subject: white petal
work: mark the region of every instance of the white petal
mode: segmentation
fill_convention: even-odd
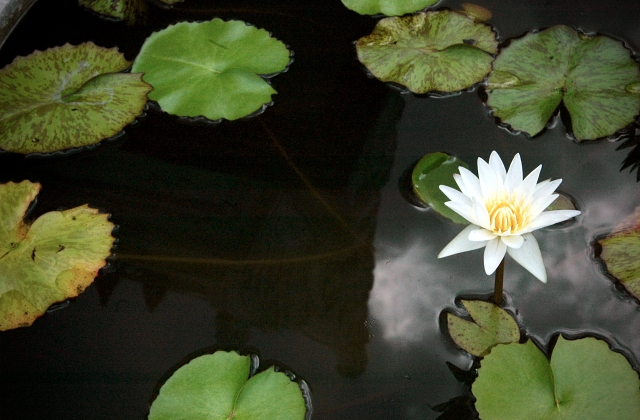
[[[496,269],[504,257],[507,250],[507,246],[502,241],[499,237],[498,237],[488,242],[487,242],[484,255],[484,266],[486,274],[489,275],[493,273]]]
[[[524,241],[523,237],[520,235],[506,235],[500,237],[502,241],[503,242],[510,248],[514,248],[516,249],[521,247]]]
[[[473,216],[474,218],[473,223],[488,230],[490,229],[490,218],[486,206],[478,197],[473,197]]]
[[[486,198],[492,196],[495,191],[497,191],[498,186],[497,175],[489,165],[489,164],[482,159],[478,157],[478,176],[483,197]]]
[[[472,206],[472,202],[470,198],[465,195],[461,192],[453,188],[449,187],[445,185],[440,185],[439,187],[442,192],[451,200],[457,202],[467,205],[470,207]]]
[[[478,229],[478,227],[474,225],[469,225],[464,229],[452,240],[447,244],[439,254],[437,258],[442,258],[459,253],[473,250],[481,248],[487,244],[485,242],[473,241],[469,241],[468,237],[470,231]]]
[[[444,203],[445,205],[471,223],[475,223],[475,216],[472,207],[459,202],[449,201]]]
[[[506,176],[504,185],[506,190],[510,193],[518,186],[522,183],[523,177],[522,165],[520,155],[516,154],[513,159],[511,163],[508,171]]]
[[[455,181],[457,184],[461,192],[468,197],[471,198],[473,194],[472,194],[468,191],[465,183],[460,174],[454,174],[453,176]]]
[[[493,151],[490,156],[489,160],[489,164],[495,173],[499,175],[502,180],[504,180],[506,176],[506,170],[504,165],[500,157],[496,151]]]
[[[524,244],[519,248],[508,248],[507,251],[512,258],[537,278],[546,284],[547,280],[546,272],[538,244],[532,233],[523,234]]]
[[[471,241],[488,241],[494,239],[497,235],[492,232],[482,228],[474,230],[472,230],[469,234],[468,239]]]
[[[471,198],[476,195],[480,196],[482,194],[479,180],[472,172],[467,169],[463,167],[459,167],[460,175],[465,185],[465,190],[469,193],[464,193]]]
[[[581,212],[577,210],[556,210],[550,211],[542,212],[539,216],[529,223],[529,225],[521,232],[531,232],[538,229],[545,227],[564,221],[581,214]]]
[[[517,188],[518,195],[522,197],[527,201],[531,199],[533,195],[541,169],[542,165],[540,165],[532,171],[522,182]]]
[[[534,190],[534,193],[532,197],[532,202],[545,196],[553,194],[556,189],[562,181],[562,179],[558,179],[553,181],[547,180],[537,184]]]
[[[533,201],[529,210],[529,216],[532,220],[536,218],[551,204],[555,201],[559,194],[553,194],[551,195],[545,196],[537,200]]]

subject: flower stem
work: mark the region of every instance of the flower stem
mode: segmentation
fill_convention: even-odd
[[[503,290],[503,278],[504,272],[505,258],[503,258],[498,267],[495,273],[494,301],[495,305],[501,305],[503,301],[503,296],[502,298]]]

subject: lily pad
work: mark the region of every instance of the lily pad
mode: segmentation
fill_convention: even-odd
[[[415,12],[435,4],[440,0],[342,0],[342,3],[349,9],[363,15],[368,15],[383,14],[389,16],[397,16]]]
[[[640,206],[635,212],[624,220],[620,225],[615,228],[613,232],[597,242],[603,247],[599,257],[605,262],[608,272],[613,276],[618,279],[631,294],[640,300]]]
[[[444,204],[449,200],[439,188],[440,185],[446,185],[453,188],[457,188],[453,175],[458,172],[458,168],[462,166],[468,169],[468,165],[457,158],[446,153],[436,152],[424,156],[415,166],[412,173],[413,189],[419,199],[442,215],[457,223],[466,224],[470,223]]]
[[[148,7],[147,0],[79,0],[79,4],[101,15],[126,22],[129,26],[137,23],[141,23],[145,21]]]
[[[634,420],[640,418],[640,380],[624,356],[610,350],[606,342],[591,337],[575,340],[566,340],[560,335],[553,351],[550,362],[531,340],[523,344],[499,344],[482,360],[477,379],[471,387],[476,400],[476,408],[483,420],[504,419],[550,420],[555,419],[601,419]]]
[[[198,357],[176,371],[162,387],[150,410],[149,420],[225,420],[233,418],[235,420],[291,420],[304,419],[306,411],[305,402],[298,384],[294,382],[284,373],[275,371],[273,367],[254,376],[250,377],[251,362],[249,356],[241,356],[234,352],[219,351],[212,354]]]
[[[18,57],[9,65],[0,71],[0,130],[3,134],[0,138],[0,147],[8,151],[26,154],[33,153],[46,153],[90,145],[117,134],[144,110],[151,87],[142,81],[139,74],[118,73],[131,65],[117,49],[106,49],[89,42],[78,46],[66,45],[49,49],[43,52],[37,51],[26,57]]]
[[[496,344],[516,342],[520,339],[520,332],[517,323],[510,314],[496,305],[488,302],[481,301],[461,300],[474,322],[467,321],[448,312],[447,317],[448,331],[455,343],[464,350],[475,356],[484,357]]]
[[[493,115],[516,130],[522,131],[534,136],[543,129],[562,101],[570,114],[573,133],[578,140],[595,139],[611,135],[633,122],[640,110],[640,92],[637,88],[640,83],[640,72],[638,65],[622,42],[603,36],[587,36],[569,27],[560,25],[513,40],[509,46],[503,49],[496,59],[487,83],[488,105],[493,109]]]
[[[204,22],[181,22],[151,35],[145,42],[133,65],[133,71],[145,73],[143,79],[155,87],[148,97],[156,101],[165,112],[181,116],[194,117],[203,116],[211,120],[224,119],[234,120],[253,113],[271,101],[271,96],[277,92],[259,75],[269,75],[285,70],[290,61],[290,52],[283,43],[271,37],[267,31],[250,26],[243,22],[215,20]]]
[[[422,13],[401,17],[391,17],[380,20],[370,35],[362,38],[356,44],[358,58],[376,78],[386,82],[394,82],[405,86],[413,92],[421,94],[434,91],[443,92],[454,92],[468,88],[481,81],[489,73],[498,45],[494,32],[489,25],[476,22],[468,14],[447,10]]]
[[[106,265],[106,258],[110,255],[114,239],[111,235],[114,225],[108,221],[109,214],[102,214],[86,205],[69,210],[49,212],[41,216],[30,225],[25,223],[23,219],[27,210],[41,188],[40,184],[25,181],[18,183],[0,184],[0,331],[30,325],[52,304],[80,294],[91,284],[101,268]]]

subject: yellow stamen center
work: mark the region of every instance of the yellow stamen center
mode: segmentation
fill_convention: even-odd
[[[497,194],[499,195],[491,199],[486,202],[486,207],[489,214],[490,224],[491,229],[495,234],[500,235],[508,232],[512,234],[516,233],[528,223],[527,210],[529,206],[523,205],[522,201],[507,194]]]

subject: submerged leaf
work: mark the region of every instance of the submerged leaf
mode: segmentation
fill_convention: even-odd
[[[187,419],[218,420],[291,420],[304,419],[306,410],[305,402],[298,384],[290,380],[288,376],[281,372],[276,372],[273,367],[250,378],[250,360],[248,356],[241,356],[234,352],[217,351],[213,354],[198,357],[176,371],[162,387],[158,396],[152,404],[149,417],[150,420],[164,420]]]
[[[604,238],[598,241],[602,248],[600,257],[606,264],[607,269],[610,274],[619,280],[630,293],[640,300],[640,206],[636,211],[615,228],[613,232]]]
[[[0,132],[4,133],[0,139],[0,147],[8,151],[20,153],[46,153],[94,144],[117,134],[143,111],[151,87],[142,81],[139,74],[118,73],[130,65],[116,49],[101,48],[90,42],[76,46],[66,45],[49,49],[43,52],[37,51],[29,56],[16,58],[14,62],[0,71]]]
[[[447,314],[448,331],[455,343],[464,350],[475,356],[483,357],[497,344],[504,343],[517,342],[520,337],[518,325],[511,315],[499,307],[489,302],[479,301],[461,300],[474,322],[467,321],[450,313]]]
[[[343,4],[349,9],[354,11],[362,15],[368,15],[383,14],[389,16],[397,16],[415,12],[435,4],[440,0],[342,0]]]
[[[108,221],[109,214],[102,214],[86,205],[69,210],[49,212],[41,216],[31,225],[25,224],[23,218],[29,206],[40,190],[40,184],[25,181],[17,183],[0,184],[0,330],[4,330],[31,325],[35,319],[42,315],[51,304],[76,296],[92,283],[98,272],[106,263],[106,258],[110,255],[114,239],[111,235],[114,225]]]
[[[234,120],[253,113],[270,101],[273,94],[277,93],[260,75],[268,75],[285,70],[290,60],[290,53],[283,43],[271,37],[267,31],[250,26],[240,21],[225,22],[219,19],[206,22],[181,22],[151,35],[145,42],[133,65],[133,72],[145,72],[143,79],[154,86],[149,98],[156,101],[165,112],[181,116],[193,117],[204,116],[212,121],[222,118]]]
[[[376,78],[386,82],[394,82],[405,86],[413,92],[421,94],[433,91],[446,92],[453,92],[465,89],[481,81],[490,70],[493,54],[497,53],[498,42],[490,25],[479,23],[462,13],[445,10],[400,17],[385,18],[379,21],[371,35],[361,38],[356,45],[359,60],[366,66]]]
[[[524,131],[533,137],[543,129],[562,101],[570,114],[573,133],[578,140],[595,139],[611,135],[633,122],[640,108],[640,71],[636,62],[621,42],[605,36],[586,36],[567,26],[555,26],[540,32],[528,34],[522,38],[514,40],[497,57],[487,83],[488,103],[496,117],[516,130]]]
[[[78,0],[79,4],[101,15],[125,21],[129,26],[137,23],[141,23],[145,21],[148,7],[147,4],[147,0]]]
[[[441,152],[426,154],[415,166],[412,173],[413,189],[417,196],[426,204],[442,215],[457,223],[468,224],[467,220],[463,218],[444,204],[449,200],[439,188],[440,185],[446,185],[453,188],[458,188],[452,175],[459,172],[458,168],[462,166],[468,169],[468,165],[455,157]]]
[[[550,362],[531,340],[523,344],[514,343],[498,345],[482,360],[477,379],[472,386],[472,391],[477,400],[476,407],[482,419],[518,419],[537,420],[568,419],[601,419],[634,420],[640,418],[640,379],[623,355],[610,350],[606,342],[591,337],[574,340],[566,340],[560,336],[554,349]]]

